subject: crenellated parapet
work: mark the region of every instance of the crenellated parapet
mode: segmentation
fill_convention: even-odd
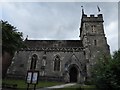
[[[103,15],[102,14],[98,14],[97,17],[93,14],[92,14],[89,16],[88,16],[84,14],[82,18],[82,22],[104,22],[103,17]]]

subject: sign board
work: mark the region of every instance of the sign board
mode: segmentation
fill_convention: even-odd
[[[38,82],[39,71],[27,71],[27,75],[26,80],[28,84],[37,84]]]
[[[33,72],[32,83],[32,84],[36,84],[38,81],[38,72]]]
[[[28,71],[27,74],[27,83],[31,83],[32,76],[32,72]]]

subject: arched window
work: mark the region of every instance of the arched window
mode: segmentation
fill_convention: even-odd
[[[94,44],[96,47],[97,43],[97,40],[94,40]]]
[[[36,54],[34,54],[33,56],[32,54],[31,63],[30,69],[35,69],[36,67],[36,62],[38,58]]]
[[[54,71],[60,71],[60,60],[59,56],[56,56],[54,62]]]
[[[95,27],[97,26],[93,25],[91,26],[92,28],[92,32],[95,33],[96,32]]]

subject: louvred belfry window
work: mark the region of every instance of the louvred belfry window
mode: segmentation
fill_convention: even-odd
[[[97,40],[94,40],[94,44],[96,47],[97,43]]]

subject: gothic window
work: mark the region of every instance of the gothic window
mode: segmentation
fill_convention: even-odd
[[[59,56],[56,56],[54,62],[54,71],[60,71],[60,60]]]
[[[33,56],[32,54],[31,63],[30,69],[35,69],[36,67],[36,62],[38,58],[36,54],[34,54]]]
[[[90,26],[92,27],[92,32],[95,33],[96,32],[95,29],[95,25]]]

